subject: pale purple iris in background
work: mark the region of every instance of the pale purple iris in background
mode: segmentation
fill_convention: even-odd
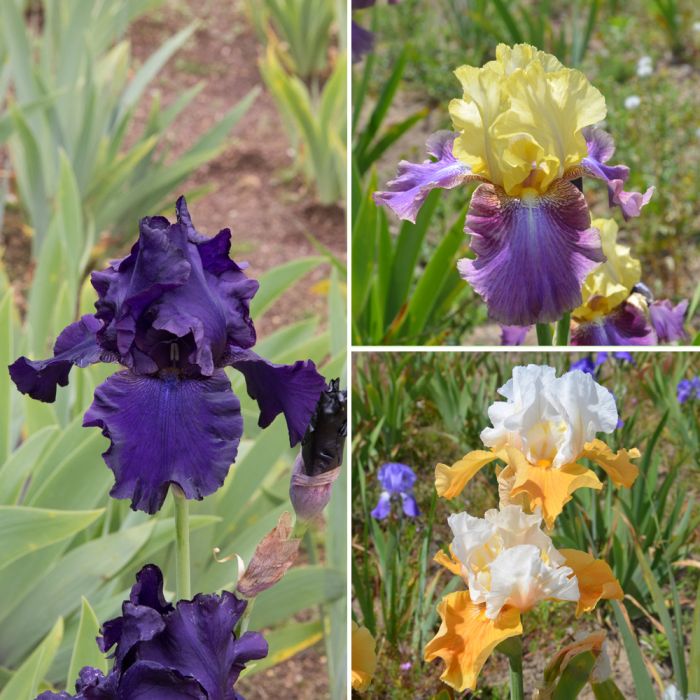
[[[628,352],[615,352],[611,353],[605,352],[597,352],[595,358],[588,356],[574,362],[570,365],[570,370],[579,370],[594,376],[597,369],[610,360],[611,356],[620,362],[626,362],[635,365],[636,363],[632,354]]]
[[[420,512],[412,492],[416,479],[416,475],[410,467],[401,463],[385,463],[379,468],[378,477],[383,489],[376,507],[371,511],[371,515],[379,521],[389,516],[392,510],[392,500],[401,498],[403,513],[410,518],[418,516]]]
[[[690,400],[700,400],[700,376],[692,379],[684,379],[679,382],[677,386],[677,399],[678,403],[683,404]]]
[[[140,235],[130,254],[90,277],[98,296],[95,315],[86,315],[63,330],[56,341],[53,358],[37,361],[21,357],[10,366],[10,375],[20,391],[46,403],[55,401],[57,386],[67,386],[71,366],[85,367],[96,362],[116,362],[125,368],[106,379],[95,391],[94,401],[84,416],[84,426],[99,427],[111,443],[103,457],[116,478],[111,496],[131,499],[131,508],[155,514],[162,506],[170,484],[177,484],[188,499],[201,499],[220,488],[236,455],[244,427],[238,399],[223,368],[230,366],[244,374],[249,395],[256,400],[260,409],[259,427],[267,427],[280,412],[286,417],[291,446],[301,441],[326,382],[309,359],[288,365],[273,364],[252,351],[257,337],[248,307],[259,286],[243,272],[247,266],[230,259],[231,231],[226,228],[210,239],[195,230],[183,196],[176,204],[177,222],[172,223],[160,215],[140,220]]]

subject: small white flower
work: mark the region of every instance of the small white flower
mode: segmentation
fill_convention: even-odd
[[[693,23],[692,27],[695,32],[700,32],[700,21]]]
[[[632,95],[625,98],[624,104],[625,108],[629,110],[633,110],[639,107],[641,103],[640,97],[636,95]]]
[[[639,58],[637,65],[637,76],[641,77],[645,77],[653,74],[653,62],[651,57],[646,55]]]

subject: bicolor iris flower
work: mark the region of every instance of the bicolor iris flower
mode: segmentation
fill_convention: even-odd
[[[618,227],[615,221],[610,219],[595,219],[592,225],[600,231],[602,248],[607,260],[587,276],[582,291],[582,302],[572,313],[573,324],[571,339],[572,345],[655,345],[660,342],[670,342],[687,337],[683,325],[688,303],[686,299],[674,306],[669,300],[651,301],[651,293],[641,282],[641,263],[631,255],[629,247],[617,243]]]
[[[367,690],[375,673],[377,664],[376,647],[376,642],[367,628],[359,626],[352,620],[351,631],[351,681],[352,689],[361,692]]]
[[[375,201],[392,209],[400,218],[414,221],[429,192],[436,188],[453,189],[474,181],[481,182],[472,197],[465,227],[476,258],[459,261],[459,272],[486,301],[491,317],[504,325],[519,326],[555,321],[581,304],[581,289],[586,276],[605,259],[598,230],[592,225],[586,200],[574,181],[586,175],[607,183],[610,205],[619,206],[625,218],[637,216],[654,193],[651,187],[643,194],[623,190],[630,171],[625,165],[607,165],[614,152],[613,140],[607,133],[593,126],[606,117],[605,99],[580,71],[566,68],[555,57],[523,43],[512,47],[501,44],[496,48],[496,59],[479,68],[462,65],[455,73],[463,88],[463,97],[450,102],[450,113],[455,131],[438,132],[428,140],[428,154],[434,159],[420,163],[400,162],[396,179],[389,182],[387,191],[375,193]]]
[[[401,498],[403,513],[409,517],[417,517],[420,512],[413,494],[413,487],[416,480],[416,476],[412,469],[407,465],[399,463],[385,463],[379,468],[378,479],[383,487],[377,504],[371,512],[372,516],[378,520],[384,519],[390,515],[392,508],[392,499]]]
[[[138,574],[129,599],[122,604],[122,616],[105,623],[97,640],[101,651],[106,652],[113,648],[113,667],[107,676],[97,669],[85,666],[81,671],[76,686],[76,694],[44,692],[36,700],[139,700],[244,700],[233,687],[248,662],[264,658],[268,652],[268,644],[258,632],[246,632],[237,637],[234,630],[248,604],[226,590],[220,595],[197,594],[192,600],[182,600],[173,605],[167,602],[163,595],[163,576],[156,565],[146,565]]]
[[[10,366],[10,375],[20,391],[44,402],[54,402],[57,386],[66,386],[72,366],[84,367],[97,362],[117,362],[125,367],[99,386],[82,424],[100,428],[111,444],[103,456],[116,479],[110,494],[116,498],[131,498],[131,508],[153,514],[161,508],[171,482],[180,487],[188,499],[200,499],[216,491],[222,484],[236,455],[243,428],[240,404],[223,369],[230,365],[244,375],[249,395],[260,405],[259,426],[267,427],[280,412],[286,417],[291,445],[301,440],[326,383],[310,360],[284,365],[270,363],[251,350],[257,338],[248,307],[259,283],[245,275],[246,264],[239,265],[229,257],[231,230],[225,229],[209,239],[194,228],[183,196],[176,202],[177,222],[158,216],[141,219],[139,238],[127,256],[110,264],[105,270],[92,273],[91,282],[97,293],[96,312],[68,326],[58,337],[51,359],[36,361],[21,357]]]
[[[576,616],[592,610],[600,599],[622,599],[623,592],[610,567],[603,561],[576,550],[557,550],[549,537],[541,530],[542,518],[539,509],[528,515],[519,505],[507,505],[498,510],[493,509],[486,512],[484,518],[473,517],[464,512],[451,515],[447,520],[453,535],[448,554],[440,550],[435,560],[463,579],[468,588],[445,595],[437,607],[442,621],[438,633],[425,647],[425,661],[442,658],[446,667],[440,679],[459,692],[475,688],[478,675],[487,658],[496,646],[508,638],[523,634],[521,615],[545,600],[569,601],[577,604]]]
[[[453,465],[437,464],[435,471],[435,484],[438,495],[449,499],[458,496],[475,474],[486,465],[498,459],[505,463],[506,467],[498,471],[499,490],[502,506],[517,502],[531,512],[540,507],[547,527],[552,528],[555,520],[576,489],[585,487],[600,490],[603,485],[594,471],[577,462],[584,457],[603,469],[617,486],[631,487],[638,474],[638,468],[630,461],[640,456],[638,449],[622,449],[615,453],[595,435],[600,432],[612,433],[618,425],[618,414],[613,395],[585,372],[576,369],[556,378],[554,367],[530,365],[514,368],[512,378],[497,391],[506,399],[492,404],[487,411],[493,426],[482,430],[481,439],[488,450],[474,450]]]

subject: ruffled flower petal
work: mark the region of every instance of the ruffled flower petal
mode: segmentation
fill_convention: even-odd
[[[316,408],[319,398],[326,387],[325,379],[318,372],[313,361],[309,360],[296,362],[292,365],[282,365],[269,362],[252,351],[230,345],[225,361],[244,375],[249,396],[257,402],[260,408],[259,427],[264,428],[271,424],[275,417],[282,412],[287,423],[291,447],[297,444],[303,437]]]
[[[553,183],[546,194],[525,199],[510,197],[499,187],[488,184],[479,185],[472,198],[468,215],[466,232],[472,236],[471,248],[476,254],[476,260],[463,259],[458,262],[459,272],[486,301],[491,316],[502,324],[519,326],[556,321],[565,313],[580,305],[582,285],[587,276],[604,258],[597,229],[591,227],[587,205],[582,193],[570,182],[559,180]]]
[[[519,451],[509,448],[507,452],[509,465],[515,470],[515,479],[511,494],[517,496],[524,493],[528,495],[530,502],[530,509],[541,508],[547,528],[553,528],[555,520],[562,511],[565,504],[572,500],[572,495],[578,488],[590,488],[601,491],[603,485],[593,471],[575,463],[566,465],[560,468],[532,466]]]
[[[629,176],[629,168],[623,165],[611,166],[605,165],[615,152],[614,142],[611,136],[601,129],[589,127],[584,131],[589,154],[581,161],[581,167],[585,174],[605,182],[608,187],[610,206],[619,206],[626,220],[640,215],[642,208],[649,202],[655,191],[653,186],[648,188],[644,193],[623,191],[624,185]]]
[[[359,627],[353,620],[351,631],[351,683],[353,690],[361,692],[367,690],[376,670],[377,662],[376,652],[375,648],[376,644],[374,639],[369,631],[366,627]]]
[[[151,662],[139,661],[129,668],[124,675],[119,685],[119,694],[113,696],[115,700],[126,698],[130,700],[207,700],[211,698],[197,680],[186,677],[177,671]],[[107,696],[101,694],[94,696],[96,700],[107,700]],[[87,695],[85,700],[91,700],[92,696]],[[235,695],[225,696],[234,700]]]
[[[581,457],[587,458],[593,461],[601,467],[611,479],[616,486],[632,487],[639,473],[639,469],[629,460],[639,458],[641,454],[637,448],[627,449],[622,449],[614,453],[607,444],[596,438],[584,446]]]
[[[437,609],[442,621],[440,628],[435,637],[426,645],[424,659],[429,662],[440,657],[445,663],[445,669],[440,679],[459,692],[475,689],[478,675],[486,660],[496,646],[506,639],[522,634],[522,628],[519,611],[514,608],[505,608],[496,620],[489,619],[485,613],[485,606],[476,604],[471,601],[468,591],[459,591],[444,596]]]
[[[398,217],[415,223],[417,214],[431,191],[437,188],[452,189],[479,177],[472,174],[471,169],[454,156],[452,147],[458,134],[448,131],[441,131],[432,135],[426,143],[428,154],[436,159],[435,161],[427,160],[422,163],[413,163],[403,160],[399,163],[397,177],[387,183],[388,191],[375,192],[374,199],[376,203],[388,206]]]
[[[439,496],[450,499],[459,495],[470,481],[480,469],[497,458],[496,454],[490,451],[476,450],[465,455],[462,459],[450,466],[440,463],[435,466],[435,487]]]
[[[651,322],[660,342],[673,342],[679,340],[686,340],[688,335],[684,327],[685,316],[688,306],[688,300],[683,300],[674,306],[669,300],[653,301],[649,306],[649,311]]]
[[[658,341],[655,330],[649,322],[643,310],[635,304],[628,302],[624,302],[611,313],[591,322],[580,322],[575,324],[571,334],[571,344],[579,346],[605,346],[656,345]]]
[[[54,354],[52,358],[40,361],[33,361],[23,357],[18,358],[9,368],[10,375],[19,391],[35,399],[50,403],[55,401],[57,386],[67,386],[70,370],[74,364],[81,368],[100,361],[111,361],[115,359],[101,349],[97,342],[96,335],[102,326],[101,322],[91,315],[85,315],[78,321],[66,327],[58,337],[54,346]]]
[[[382,520],[389,516],[391,512],[391,494],[384,490],[380,495],[376,506],[371,512],[372,517],[378,520]]]
[[[178,484],[188,499],[201,499],[217,490],[221,486],[236,455],[243,427],[239,403],[223,370],[216,370],[212,377],[205,379],[190,379],[171,374],[158,378],[139,376],[127,371],[114,374],[96,389],[94,402],[85,415],[84,426],[99,427],[112,444],[102,456],[115,476],[115,484],[110,494],[116,498],[130,498],[132,509],[155,513],[162,506],[170,484]]]
[[[581,594],[579,599],[576,613],[577,617],[586,612],[592,610],[601,599],[612,600],[622,600],[624,596],[623,591],[611,568],[605,561],[596,559],[588,553],[572,549],[561,549],[560,553],[565,557],[566,566],[573,570]]]

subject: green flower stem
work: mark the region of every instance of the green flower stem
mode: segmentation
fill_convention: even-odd
[[[522,667],[522,652],[519,657],[509,657],[510,682],[511,700],[524,700],[523,676]]]
[[[566,346],[568,345],[570,326],[570,313],[565,313],[557,323],[556,336],[556,346]]]
[[[522,663],[523,658],[522,637],[518,635],[510,638],[501,643],[498,648],[501,652],[506,654],[509,660],[510,694],[511,700],[524,700],[523,672]]]
[[[247,605],[240,620],[238,627],[238,632],[237,637],[239,637],[248,631],[251,616],[256,598],[247,599]]]
[[[541,324],[536,324],[537,339],[540,346],[552,346],[552,330],[550,324]]]
[[[190,551],[189,520],[189,503],[179,486],[173,485],[172,490],[175,514],[176,544],[176,600],[191,599]]]

